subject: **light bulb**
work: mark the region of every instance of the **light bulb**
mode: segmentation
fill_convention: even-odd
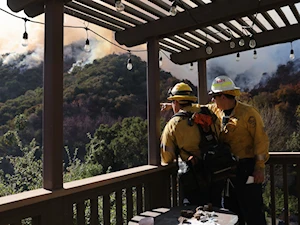
[[[235,48],[235,42],[234,41],[230,41],[230,44],[229,45],[231,49]]]
[[[176,2],[174,1],[169,11],[169,12],[171,16],[175,16],[177,13]]]
[[[210,54],[208,55],[212,54],[213,50],[211,46],[207,45],[205,50],[207,54]]]
[[[255,39],[251,39],[249,42],[249,47],[251,48],[255,48],[256,47],[256,43]]]
[[[294,51],[295,50],[291,49],[289,58],[292,60],[296,59],[295,58]]]
[[[190,65],[189,69],[192,71],[193,69],[193,62],[191,62]]]
[[[253,59],[257,59],[257,52],[258,51],[254,50],[253,57]]]
[[[245,45],[245,43],[244,39],[240,39],[239,42],[239,46],[241,46],[241,47]]]
[[[90,53],[91,49],[90,44],[88,39],[87,39],[84,47],[84,51],[88,53],[89,51]]]
[[[237,61],[241,60],[240,59],[240,53],[237,53],[236,60]]]
[[[129,71],[132,70],[133,66],[131,59],[129,58],[127,61],[127,68]]]
[[[26,31],[23,33],[23,36],[22,43],[21,43],[23,47],[29,46],[28,45],[28,35]]]
[[[159,62],[159,66],[161,67],[163,63],[162,61],[162,57],[160,55]]]
[[[116,10],[119,12],[120,12],[124,11],[125,7],[125,5],[120,1],[122,0],[117,0],[115,3]]]

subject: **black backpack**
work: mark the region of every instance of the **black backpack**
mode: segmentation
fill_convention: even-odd
[[[224,143],[220,143],[213,132],[209,123],[211,118],[211,124],[215,125],[216,116],[210,112],[210,110],[206,107],[201,107],[200,111],[195,113],[183,111],[181,111],[173,115],[173,117],[178,116],[186,118],[189,125],[191,126],[196,123],[199,129],[201,136],[201,141],[199,147],[201,151],[201,159],[198,159],[199,163],[198,167],[199,167],[203,170],[203,174],[205,174],[205,178],[207,182],[217,181],[226,178],[235,176],[235,172],[236,168],[238,162],[236,157],[231,153],[230,146]],[[208,119],[207,124],[201,122],[201,118],[200,121],[198,117]],[[188,155],[193,155],[185,149],[178,149],[190,154]]]

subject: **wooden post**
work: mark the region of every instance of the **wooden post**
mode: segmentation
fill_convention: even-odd
[[[43,143],[44,147],[43,164],[43,187],[46,189],[53,190],[63,188],[63,167],[62,162],[63,152],[63,21],[64,15],[63,11],[64,5],[64,1],[52,0],[45,1],[45,17],[44,68],[44,86],[43,119]]]
[[[159,86],[160,88],[159,63],[159,48],[158,39],[154,38],[149,40],[147,45],[148,49],[148,57],[147,80],[147,108],[148,130],[148,164],[153,165],[160,165],[160,152],[159,148],[160,142],[160,108],[159,101],[160,91]]]
[[[206,60],[204,59],[200,59],[202,60],[198,60],[198,103],[201,104],[207,104],[208,100],[207,80],[206,67]]]

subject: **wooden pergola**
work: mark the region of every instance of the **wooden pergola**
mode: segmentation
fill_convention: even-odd
[[[198,95],[200,103],[205,103],[207,91],[206,80],[206,60],[216,57],[285,42],[291,42],[300,38],[300,23],[299,8],[300,0],[177,0],[173,1],[165,0],[121,0],[126,9],[121,13],[115,9],[115,0],[7,0],[8,7],[14,12],[24,11],[27,16],[34,17],[44,13],[45,17],[44,85],[43,135],[44,159],[44,168],[43,173],[44,181],[43,188],[50,190],[54,190],[63,188],[62,169],[63,131],[63,37],[64,13],[108,29],[114,31],[116,40],[119,44],[131,47],[147,42],[148,56],[147,78],[148,92],[148,101],[149,165],[160,165],[159,144],[160,126],[159,121],[160,117],[159,98],[159,49],[169,52],[172,61],[177,64],[184,64],[198,61]],[[175,16],[170,16],[169,10],[172,5],[179,11]],[[256,40],[256,46],[249,47],[250,38]],[[243,45],[238,44],[241,39],[246,43]],[[209,46],[211,51],[206,51]]]

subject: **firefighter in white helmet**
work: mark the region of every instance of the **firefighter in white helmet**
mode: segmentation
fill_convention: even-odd
[[[224,202],[226,208],[238,214],[239,218],[239,224],[256,225],[265,225],[266,222],[263,210],[262,187],[264,180],[264,176],[265,164],[269,157],[269,140],[265,130],[263,121],[258,111],[253,107],[236,100],[236,96],[240,96],[240,90],[228,76],[218,76],[213,80],[209,94],[213,97],[215,104],[210,104],[209,107],[217,116],[221,124],[219,138],[221,141],[230,145],[232,153],[239,158],[239,163],[236,177],[229,180],[226,186]]]
[[[197,124],[189,124],[188,119],[184,116],[173,116],[168,122],[164,128],[161,137],[161,149],[160,147],[162,163],[165,164],[171,163],[175,161],[179,155],[183,162],[181,163],[187,162],[188,166],[190,166],[194,169],[193,165],[196,167],[198,160],[201,156],[199,145],[202,138]],[[221,194],[223,187],[218,185],[211,187],[205,184],[205,181],[202,182],[192,176],[188,178],[186,176],[182,176],[181,182],[185,184],[190,183],[190,185],[183,185],[184,198],[188,200],[190,204],[197,205],[203,205],[210,202],[215,206],[221,206]],[[169,90],[169,95],[168,100],[170,100],[174,114],[179,112],[190,113],[198,112],[200,109],[191,105],[197,101],[197,97],[193,95],[193,92],[191,88],[188,84],[182,82],[176,84],[173,88]]]

